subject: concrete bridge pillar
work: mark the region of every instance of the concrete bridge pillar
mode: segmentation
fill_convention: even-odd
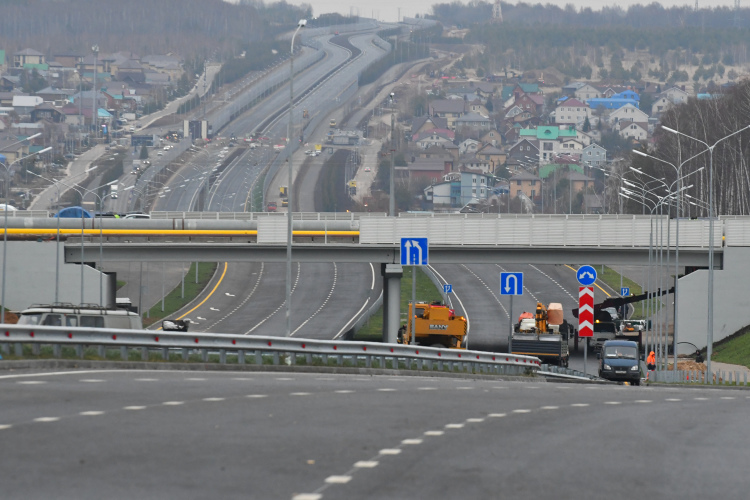
[[[381,273],[383,277],[383,342],[388,343],[397,343],[398,330],[400,326],[400,307],[401,285],[401,279],[403,275],[403,267],[399,264],[381,264]]]

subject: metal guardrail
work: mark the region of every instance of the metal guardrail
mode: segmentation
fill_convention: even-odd
[[[603,380],[595,376],[574,369],[552,365],[542,364],[538,372],[538,375],[555,377],[580,380],[599,381]]]
[[[456,371],[474,373],[518,375],[537,372],[541,361],[536,357],[475,351],[445,349],[417,346],[363,342],[334,341],[281,337],[268,337],[202,333],[147,331],[135,330],[18,325],[1,325],[0,350],[7,354],[13,344],[16,355],[21,356],[23,344],[31,344],[33,354],[39,354],[41,345],[52,345],[54,357],[62,357],[62,346],[74,346],[78,356],[83,357],[86,346],[97,346],[100,357],[105,357],[107,349],[119,349],[121,358],[127,361],[130,348],[140,349],[143,360],[148,360],[151,351],[155,350],[166,360],[172,350],[180,350],[183,360],[187,360],[191,351],[199,350],[204,362],[209,362],[209,352],[218,354],[220,363],[225,363],[233,356],[240,365],[248,362],[248,353],[255,364],[264,364],[264,355],[272,355],[272,364],[279,365],[286,356],[291,364],[297,364],[299,356],[304,356],[306,364],[321,363],[326,367],[331,358],[341,367],[348,358],[356,367],[363,358],[366,368],[373,367],[373,360],[383,369],[412,369],[416,363],[416,370]]]
[[[698,384],[715,385],[744,386],[748,386],[748,372],[730,371],[719,370],[713,373],[695,370],[657,370],[649,373],[649,380],[653,382],[668,383]]]

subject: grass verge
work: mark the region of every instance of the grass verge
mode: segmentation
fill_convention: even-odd
[[[603,270],[598,270],[598,274],[597,279],[602,281],[616,291],[620,290],[620,284],[621,274],[615,270],[607,266],[603,266]],[[622,287],[629,287],[631,295],[639,295],[644,293],[642,286],[626,276],[622,275]],[[634,312],[631,319],[646,319],[646,301],[642,301],[638,303],[633,303]],[[654,306],[657,310],[660,308],[661,302],[655,299]]]
[[[184,298],[182,295],[181,285],[179,285],[167,294],[164,300],[164,308],[163,312],[161,300],[148,311],[148,317],[143,319],[144,326],[149,326],[175,313],[196,298],[210,281],[216,270],[218,263],[200,263],[198,266],[198,283],[194,280],[196,263],[192,263],[185,276],[185,289]]]
[[[750,368],[750,327],[746,327],[735,334],[725,339],[718,343],[714,344],[712,355],[712,360],[718,362],[745,366]]]
[[[383,324],[383,307],[381,306],[376,313],[372,315],[361,329],[355,333],[354,340],[359,341],[369,341],[378,342],[382,340]],[[416,293],[417,301],[442,301],[443,298],[441,293],[427,275],[420,270],[417,274]],[[405,323],[405,319],[408,309],[408,305],[411,300],[412,292],[412,267],[404,267],[404,273],[401,279],[401,290],[400,309]]]

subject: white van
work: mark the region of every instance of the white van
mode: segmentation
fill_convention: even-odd
[[[141,317],[134,312],[123,309],[108,309],[89,304],[78,306],[71,304],[52,304],[50,305],[33,305],[20,313],[18,325],[58,326],[100,328],[133,329],[143,330]]]
[[[110,191],[110,197],[113,199],[117,199],[118,197],[118,186],[119,185],[115,184],[111,186]]]

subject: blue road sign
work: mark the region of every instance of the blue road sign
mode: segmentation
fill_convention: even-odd
[[[416,266],[425,266],[429,264],[428,255],[428,238],[401,238],[401,244],[400,248],[401,256],[401,265]]]
[[[502,272],[500,275],[500,295],[523,295],[523,272]]]
[[[443,286],[444,290],[444,293],[449,294],[447,293],[452,293],[452,285],[450,284],[444,284]]]
[[[630,288],[628,287],[621,287],[621,294],[619,294],[623,297],[629,296],[630,294]]]
[[[579,283],[584,286],[588,286],[593,285],[596,280],[597,276],[596,270],[591,266],[585,265],[580,267],[577,271],[577,278]]]

